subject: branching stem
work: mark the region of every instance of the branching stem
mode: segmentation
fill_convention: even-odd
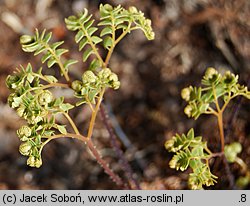
[[[92,113],[89,127],[88,132],[87,138],[90,139],[92,136],[95,122],[96,118],[100,105],[102,101],[105,90],[106,89],[102,89],[98,98],[98,101],[95,108],[94,107],[94,111]]]
[[[213,87],[215,86],[212,86],[213,90],[213,92],[215,103],[217,110],[216,115],[218,123],[220,137],[221,145],[221,152],[224,152],[225,139],[224,135],[223,120],[223,111],[220,107],[217,97],[215,88]]]
[[[68,137],[80,140],[80,141],[87,142],[87,138],[86,137],[79,134],[69,133],[65,134],[59,134],[51,136],[46,136],[41,138],[47,138],[47,140],[42,143],[41,146],[39,150],[39,154],[41,155],[42,150],[44,146],[52,140],[62,138]]]
[[[101,104],[100,111],[102,119],[102,120],[106,128],[109,133],[110,138],[112,147],[113,147],[119,159],[120,159],[121,165],[124,171],[131,186],[133,188],[140,190],[140,185],[137,180],[133,177],[133,171],[124,155],[123,151],[120,148],[117,142],[117,138],[115,133],[114,132],[113,128],[110,123],[109,120],[107,112],[105,111],[105,107],[102,105]]]
[[[123,39],[128,32],[131,31],[131,24],[130,22],[126,30],[124,31],[123,32],[116,40],[115,37],[115,28],[112,28],[112,37],[113,43],[111,47],[112,48],[110,48],[105,60],[105,67],[107,67],[109,63],[111,56],[115,47],[121,40],[122,39]]]
[[[52,83],[45,85],[38,89],[44,89],[52,87],[59,87],[66,88],[70,88],[68,84],[60,83]]]
[[[74,122],[71,118],[68,113],[64,112],[63,113],[63,114],[67,119],[71,125],[74,131],[78,136],[80,133],[77,127]]]

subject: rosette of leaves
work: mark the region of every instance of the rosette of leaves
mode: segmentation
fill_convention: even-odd
[[[9,106],[17,111],[18,116],[25,119],[27,121],[27,125],[22,126],[17,132],[20,139],[23,143],[21,143],[19,150],[22,155],[29,156],[27,164],[31,166],[40,167],[42,163],[41,154],[42,148],[55,133],[67,134],[64,124],[63,126],[55,122],[57,113],[66,113],[68,110],[73,108],[73,105],[64,102],[64,97],[55,98],[48,88],[55,86],[57,80],[55,77],[48,75],[42,75],[42,68],[38,72],[34,73],[31,66],[29,63],[26,68],[22,67],[16,71],[13,75],[9,75],[6,80],[6,86],[10,89],[11,93],[8,99]],[[42,85],[41,81],[48,83]]]
[[[174,152],[175,154],[169,163],[170,168],[183,171],[187,170],[189,166],[193,172],[189,174],[189,178],[188,182],[191,189],[202,189],[203,185],[210,186],[215,184],[217,177],[211,173],[208,160],[211,158],[211,152],[207,147],[207,143],[202,141],[202,136],[194,137],[194,130],[190,129],[187,135],[183,134],[181,135],[177,134],[169,140],[165,142],[165,148],[170,152]]]
[[[190,86],[182,90],[181,95],[184,100],[188,102],[188,104],[185,108],[184,111],[187,116],[196,119],[202,114],[215,114],[215,111],[221,109],[222,113],[229,102],[234,98],[240,95],[250,99],[250,93],[246,87],[238,83],[238,75],[233,74],[229,71],[225,72],[223,75],[221,74],[213,68],[208,68],[201,82],[202,86],[200,87],[196,87]]]

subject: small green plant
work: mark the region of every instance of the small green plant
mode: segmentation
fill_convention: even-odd
[[[208,68],[201,82],[203,86],[197,87],[190,86],[182,90],[181,95],[184,100],[188,103],[183,112],[189,117],[196,119],[198,119],[201,114],[209,114],[214,115],[217,119],[220,137],[221,152],[214,153],[209,150],[207,146],[207,142],[202,141],[202,137],[195,137],[193,129],[190,130],[186,136],[185,134],[179,135],[177,134],[165,143],[165,146],[168,151],[176,153],[173,157],[169,164],[171,168],[183,171],[190,167],[194,173],[189,173],[189,178],[188,182],[190,187],[193,189],[202,189],[203,185],[210,186],[215,184],[217,177],[211,173],[209,165],[209,159],[220,156],[226,159],[229,164],[235,162],[239,164],[246,175],[244,177],[240,177],[237,182],[239,186],[243,187],[250,182],[250,174],[246,165],[243,160],[236,156],[241,152],[242,148],[241,144],[237,142],[232,143],[225,146],[223,122],[223,114],[227,106],[232,99],[238,96],[243,96],[250,100],[250,93],[246,87],[238,83],[238,76],[228,71],[223,75],[219,73],[213,68]]]
[[[25,67],[21,66],[13,74],[7,77],[6,84],[11,92],[8,99],[9,106],[16,110],[18,115],[26,120],[27,124],[22,126],[16,133],[22,142],[19,149],[21,154],[28,157],[27,162],[29,166],[39,168],[42,164],[42,158],[41,156],[44,146],[52,140],[65,137],[75,138],[85,143],[95,157],[98,162],[117,185],[127,188],[121,178],[111,170],[106,162],[101,157],[92,140],[92,136],[95,122],[105,91],[109,88],[117,90],[120,86],[119,78],[109,67],[109,61],[116,45],[128,34],[137,29],[142,30],[148,40],[154,40],[154,34],[151,27],[151,21],[143,16],[145,15],[134,7],[127,9],[120,6],[114,7],[108,4],[103,5],[101,4],[99,9],[100,13],[100,19],[97,24],[87,9],[76,16],[71,16],[65,19],[66,26],[68,30],[76,32],[75,41],[79,46],[79,51],[83,51],[82,60],[85,62],[90,62],[89,67],[78,80],[71,81],[70,74],[70,67],[77,63],[77,60],[70,59],[66,60],[64,54],[69,50],[61,48],[63,41],[51,43],[52,34],[45,31],[39,32],[36,28],[35,35],[25,35],[21,36],[20,41],[23,51],[28,52],[32,52],[36,55],[42,54],[41,59],[42,63],[46,63],[43,67],[50,68],[54,68],[56,64],[65,80],[61,82],[55,77],[51,75],[45,75],[42,68],[34,71],[30,63]],[[87,134],[85,135],[80,134],[79,130],[69,114],[70,110],[82,104],[88,105],[92,113]],[[50,89],[56,87],[70,89],[74,91],[75,97],[79,99],[75,104],[71,104],[65,101],[64,97],[55,97]],[[74,130],[70,133],[66,125],[62,125],[58,120],[58,115],[63,115]],[[104,59],[99,51],[102,49],[106,51],[106,56]]]

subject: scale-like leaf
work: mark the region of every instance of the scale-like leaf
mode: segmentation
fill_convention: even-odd
[[[75,39],[76,43],[79,43],[82,39],[84,36],[84,32],[81,30],[79,30],[75,36]]]
[[[79,46],[79,51],[80,51],[89,43],[87,37],[85,37],[80,41]]]
[[[64,97],[58,97],[60,98],[56,98],[53,103],[53,106],[57,107],[61,105],[63,103],[64,99]]]
[[[51,45],[51,49],[55,50],[56,49],[64,43],[64,41],[58,41],[60,42],[56,42]]]
[[[94,43],[94,44],[98,44],[98,43],[102,42],[102,39],[97,36],[92,36],[91,39]]]
[[[64,68],[66,69],[70,68],[68,67],[70,66],[77,63],[79,61],[71,59],[69,60],[67,60],[64,64]]]
[[[112,28],[108,27],[106,27],[101,31],[100,35],[101,37],[108,34],[112,34]]]
[[[89,69],[92,70],[96,70],[96,69],[101,67],[101,62],[97,59],[95,59],[91,61]]]
[[[92,27],[88,29],[87,32],[90,37],[99,29],[96,27]]]
[[[67,134],[67,129],[66,131],[65,125],[57,125],[57,130],[58,128],[59,132],[65,135]]]
[[[64,111],[66,112],[71,109],[75,107],[74,106],[68,103],[64,103],[60,105],[59,108]]]
[[[89,21],[88,21],[85,26],[86,29],[88,29],[93,25],[94,21],[93,19]]]
[[[41,59],[42,63],[44,63],[53,56],[52,55],[52,54],[48,52],[49,53],[44,54],[42,58]]]
[[[35,53],[34,54],[35,56],[45,51],[47,49],[43,46],[41,46],[37,48]]]
[[[58,81],[54,76],[50,75],[44,75],[44,76],[49,83],[56,83]]]
[[[56,59],[52,58],[47,62],[48,69],[49,68],[50,68],[55,64],[57,63]]]
[[[112,38],[109,36],[105,37],[105,38],[103,42],[104,47],[107,49],[108,49],[112,46],[113,42]]]
[[[67,49],[57,49],[55,52],[58,57],[59,57],[65,53],[69,52],[68,51]]]
[[[188,168],[191,156],[190,152],[188,151],[179,151],[181,152],[177,152],[174,156],[169,163],[170,168],[176,168],[174,169],[178,170],[180,169],[182,171],[186,170]]]
[[[88,57],[92,54],[94,53],[92,49],[93,48],[88,48],[83,54],[83,60],[84,62],[87,61]]]
[[[112,22],[108,20],[104,20],[99,23],[98,22],[98,26],[112,26]]]
[[[27,76],[27,79],[29,83],[32,83],[34,79],[34,77],[30,72]]]

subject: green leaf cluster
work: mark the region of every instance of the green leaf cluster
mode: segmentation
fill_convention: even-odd
[[[48,75],[42,75],[42,68],[36,73],[34,73],[30,64],[28,64],[26,68],[22,67],[16,71],[13,75],[9,75],[6,80],[6,84],[9,89],[12,92],[8,98],[9,105],[16,110],[19,116],[27,121],[27,125],[21,127],[17,132],[20,139],[23,143],[20,146],[19,150],[22,155],[29,156],[27,164],[31,166],[40,167],[42,163],[41,156],[41,149],[44,141],[57,131],[62,134],[66,134],[66,131],[63,125],[58,124],[55,122],[56,114],[61,113],[68,112],[68,110],[74,108],[70,103],[64,103],[64,97],[55,98],[51,92],[47,88],[54,85],[57,81],[55,77]],[[43,85],[40,81],[44,81],[48,83],[47,85]]]
[[[89,15],[87,9],[84,9],[84,12],[79,14],[76,16],[71,16],[67,18],[65,18],[65,21],[67,29],[73,31],[77,31],[77,35],[76,33],[75,38],[76,43],[79,43],[79,51],[82,51],[87,45],[91,45],[84,51],[83,56],[83,60],[85,63],[91,54],[96,54],[94,55],[99,56],[98,49],[96,46],[98,43],[102,42],[102,39],[96,35],[95,36],[95,32],[99,29],[97,27],[93,26],[93,22],[96,20],[92,19],[92,14]],[[100,65],[98,61],[98,66]]]
[[[68,72],[69,66],[73,65],[73,64],[77,63],[77,61],[72,59],[68,60],[62,60],[62,55],[69,51],[67,49],[59,48],[64,42],[62,41],[53,43],[49,43],[52,37],[52,32],[50,32],[46,34],[46,30],[45,30],[40,34],[38,30],[36,28],[35,35],[31,36],[29,35],[25,35],[21,36],[20,41],[23,51],[28,52],[34,52],[35,56],[39,54],[43,53],[43,55],[41,59],[42,63],[48,62],[47,63],[47,67],[50,68],[55,64],[58,64],[60,68],[61,75],[66,75]]]
[[[211,114],[216,108],[216,102],[223,105],[227,105],[231,99],[241,95],[249,99],[250,99],[250,93],[246,87],[238,83],[238,75],[235,75],[229,71],[225,72],[223,75],[213,68],[208,68],[202,80],[202,87],[196,87],[190,86],[182,90],[181,95],[184,100],[188,102],[188,104],[185,108],[184,111],[187,116],[196,119],[202,114]]]
[[[116,30],[122,29],[123,31],[130,32],[133,30],[138,29],[143,30],[144,34],[148,40],[153,40],[155,35],[152,29],[151,24],[151,20],[145,18],[143,12],[139,11],[135,7],[131,7],[127,10],[122,7],[119,5],[116,7],[112,7],[112,6],[108,4],[102,5],[101,3],[100,8],[100,14],[101,16],[99,26],[105,26],[102,30],[100,36],[107,36],[104,40],[104,46],[106,49],[110,49],[115,42],[115,39],[111,37],[113,36]]]
[[[108,88],[118,89],[120,85],[120,83],[116,74],[112,72],[109,68],[106,68],[101,70],[96,74],[88,69],[82,76],[82,80],[77,80],[73,81],[71,86],[74,91],[75,91],[75,96],[78,98],[83,99],[76,104],[79,105],[85,103],[90,103],[94,104],[96,103],[96,99],[98,95],[103,89]]]
[[[99,54],[98,50],[99,50],[98,46],[101,46],[108,50],[112,50],[115,46],[125,35],[133,30],[139,29],[143,31],[148,40],[154,40],[154,33],[151,26],[151,21],[145,18],[143,13],[139,11],[134,7],[130,7],[128,10],[124,8],[120,5],[114,7],[108,4],[101,4],[99,9],[100,11],[100,20],[96,25],[94,24],[95,20],[92,18],[92,14],[89,15],[87,9],[75,16],[71,16],[65,19],[66,26],[69,30],[77,32],[75,36],[75,40],[79,45],[79,51],[85,49],[83,56],[83,62],[87,61],[89,57],[93,54],[95,56],[91,63],[90,69],[95,69],[103,66],[104,62]],[[122,34],[117,37],[115,33],[119,30],[122,30]]]
[[[224,153],[226,158],[229,163],[231,163],[235,162],[236,159],[238,154],[241,153],[242,149],[242,147],[240,143],[238,142],[234,142],[228,145],[225,145]]]
[[[250,185],[250,172],[247,172],[249,173],[245,176],[241,176],[236,180],[236,184],[238,188],[243,189],[248,186],[249,183]]]
[[[181,135],[177,134],[169,140],[165,142],[165,148],[170,152],[177,153],[173,157],[169,163],[170,168],[178,170],[185,171],[189,166],[193,172],[189,174],[189,178],[188,182],[191,189],[202,189],[203,185],[209,186],[214,184],[217,177],[210,172],[208,161],[210,157],[209,151],[207,147],[207,143],[202,141],[202,136],[194,137],[194,130],[190,129],[187,135],[183,134]]]
[[[228,145],[225,145],[224,153],[226,158],[229,163],[237,163],[240,165],[241,169],[242,172],[246,174],[243,176],[238,177],[236,181],[236,184],[239,189],[244,189],[250,182],[250,172],[247,165],[242,159],[238,157],[238,154],[240,154],[242,150],[242,145],[238,142],[234,142]]]

